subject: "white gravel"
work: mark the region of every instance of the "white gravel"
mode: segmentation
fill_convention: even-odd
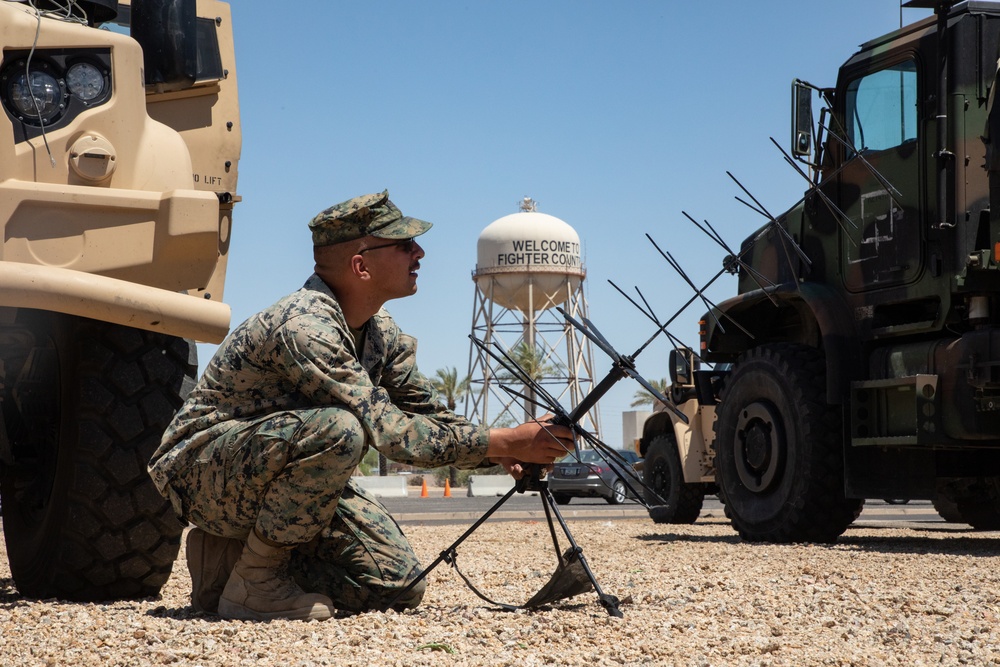
[[[229,622],[192,612],[188,604],[190,582],[184,562],[179,560],[159,599],[103,604],[75,604],[21,599],[14,588],[4,553],[0,555],[0,665],[278,665],[288,667],[323,665],[510,665],[715,665],[1000,665],[1000,533],[976,533],[941,524],[905,527],[855,525],[834,545],[753,545],[740,542],[724,519],[712,516],[691,527],[659,526],[647,520],[577,521],[570,525],[604,591],[622,598],[623,619],[609,617],[591,592],[549,610],[513,614],[494,610],[480,601],[445,563],[430,573],[428,594],[420,608],[408,613],[370,613],[319,622]],[[520,521],[485,523],[458,551],[458,564],[495,599],[522,603],[544,584],[555,565],[546,524]],[[406,527],[418,553],[428,564],[466,528],[458,525]]]

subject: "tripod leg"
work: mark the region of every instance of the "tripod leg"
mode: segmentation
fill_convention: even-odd
[[[559,511],[555,500],[546,485],[541,490],[541,495],[548,518],[550,509],[558,521],[573,550],[578,556],[580,562],[598,597],[601,604],[611,616],[622,618],[623,614],[618,607],[620,601],[617,597],[604,593],[589,566],[581,548],[575,541],[566,522]],[[549,521],[551,528],[551,517]]]
[[[444,551],[427,567],[416,577],[408,583],[406,587],[399,591],[388,604],[383,607],[382,612],[392,607],[396,602],[412,590],[414,586],[425,578],[441,562],[452,559],[455,549],[498,510],[503,504],[519,491],[519,487],[515,485],[492,507]]]

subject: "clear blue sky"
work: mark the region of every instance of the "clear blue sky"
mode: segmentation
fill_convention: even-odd
[[[404,330],[419,338],[418,364],[427,376],[447,366],[467,372],[478,233],[491,222],[515,211],[522,196],[535,198],[541,211],[566,221],[580,235],[587,274],[586,293],[591,319],[620,351],[630,354],[650,336],[653,326],[609,286],[609,279],[629,290],[638,285],[662,318],[672,314],[691,294],[644,237],[648,233],[702,283],[720,267],[723,252],[682,217],[681,210],[712,222],[733,246],[765,221],[733,199],[740,192],[725,174],[731,170],[775,214],[800,198],[804,183],[784,162],[768,137],[788,146],[791,80],[798,77],[819,85],[834,85],[838,68],[861,43],[900,26],[897,0],[543,1],[514,0],[447,2],[309,0],[280,4],[232,0],[244,145],[226,294],[236,324],[302,284],[313,268],[307,222],[321,209],[355,195],[386,189],[404,212],[436,224],[420,241],[426,250],[415,296],[386,304]],[[621,445],[621,417],[639,386],[627,379],[599,403],[606,442]],[[668,343],[658,340],[636,359],[641,374],[665,378]],[[693,345],[702,307],[693,306],[670,331]],[[711,294],[718,301],[735,292],[735,278],[725,277]],[[902,10],[904,24],[929,16],[927,10]],[[605,373],[611,362],[595,349],[597,374]],[[215,347],[201,346],[203,366]]]

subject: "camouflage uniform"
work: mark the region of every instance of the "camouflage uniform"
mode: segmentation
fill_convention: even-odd
[[[149,466],[151,477],[180,517],[215,535],[244,539],[255,528],[260,536],[279,544],[297,544],[290,566],[304,590],[328,595],[340,608],[360,610],[382,607],[420,567],[401,530],[382,505],[349,480],[370,445],[391,460],[427,467],[453,465],[470,469],[484,463],[489,431],[445,409],[415,364],[416,340],[402,333],[384,308],[367,322],[356,342],[335,296],[319,276],[313,274],[301,289],[239,325],[221,346],[167,431]],[[422,581],[406,604],[415,607],[423,593]]]

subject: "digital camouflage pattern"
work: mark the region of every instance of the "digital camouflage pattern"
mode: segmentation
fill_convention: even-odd
[[[346,599],[332,596],[339,604],[378,597],[373,581],[390,588],[415,569],[417,563],[399,529],[380,504],[361,493],[348,481],[370,446],[395,461],[426,467],[453,466],[471,468],[484,463],[489,431],[445,409],[428,381],[415,367],[416,340],[402,333],[387,312],[382,310],[364,326],[360,354],[336,298],[319,276],[312,275],[303,288],[239,325],[221,346],[163,436],[162,444],[150,461],[149,472],[160,491],[171,500],[178,515],[213,534],[242,539],[255,527],[264,538],[278,543],[303,545],[296,550],[296,570],[319,585],[346,587],[354,592]]]
[[[340,500],[333,522],[323,528],[317,537],[293,551],[290,569],[299,584],[305,589],[324,594],[332,599],[337,608],[356,612],[387,608],[391,602],[398,608],[415,608],[422,599],[427,583],[421,579],[403,598],[394,601],[395,597],[422,569],[401,529],[379,502],[349,481]]]
[[[421,235],[431,228],[431,223],[402,215],[401,211],[388,199],[388,190],[379,193],[359,196],[330,207],[315,216],[309,224],[314,246],[325,246],[361,238],[369,235],[379,238],[399,240],[412,238]]]

